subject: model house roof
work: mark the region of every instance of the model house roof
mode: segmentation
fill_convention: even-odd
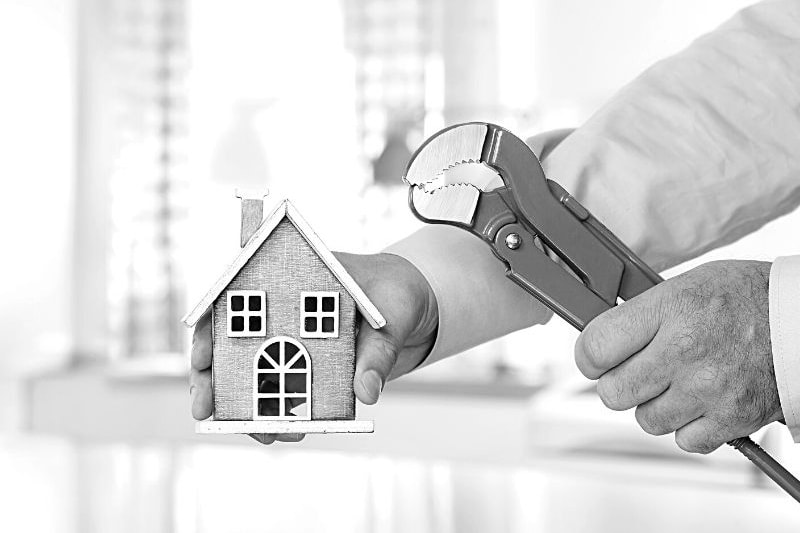
[[[384,317],[342,265],[328,249],[293,205],[288,200],[284,200],[277,207],[262,223],[229,267],[193,309],[181,320],[188,326],[193,327],[214,301],[260,247],[269,237],[273,231],[284,218],[288,218],[305,240],[347,291],[354,300],[360,312],[372,327],[378,329],[386,324]]]

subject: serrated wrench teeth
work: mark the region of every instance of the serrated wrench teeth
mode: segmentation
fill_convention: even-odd
[[[456,165],[447,169],[430,181],[417,185],[427,192],[431,192],[441,187],[463,184],[469,184],[484,192],[492,191],[500,187],[504,186],[504,182],[498,173],[490,167],[482,163],[465,163]]]
[[[470,184],[455,184],[441,187],[428,191],[418,186],[411,187],[411,205],[417,215],[428,221],[456,223],[469,226],[472,222],[481,193],[479,189]]]
[[[437,177],[447,170],[459,164],[480,162],[485,140],[489,129],[486,124],[470,123],[447,129],[431,138],[414,154],[403,179],[407,184],[417,186],[434,182]]]

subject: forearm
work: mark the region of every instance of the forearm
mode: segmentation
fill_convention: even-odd
[[[506,277],[504,265],[496,259],[487,245],[466,231],[451,226],[433,225],[424,228],[385,250],[406,258],[419,269],[430,285],[437,300],[439,322],[436,341],[426,360],[428,364],[516,330],[547,321],[552,313]]]

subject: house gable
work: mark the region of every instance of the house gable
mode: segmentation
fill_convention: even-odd
[[[314,419],[353,419],[355,414],[355,402],[352,385],[355,362],[356,304],[341,282],[326,265],[294,224],[283,217],[266,239],[213,300],[213,323],[214,355],[213,361],[214,415],[215,420],[248,420],[253,419],[254,359],[263,345],[271,339],[278,337],[289,337],[303,346],[311,358],[312,400],[312,415]],[[255,337],[228,337],[228,303],[227,292],[231,290],[245,290],[264,291],[266,295],[266,335]],[[302,338],[301,294],[305,291],[335,292],[339,294],[339,321],[338,336],[334,338]]]
[[[264,221],[233,262],[190,313],[182,319],[187,326],[193,327],[214,301],[252,257],[270,237],[273,231],[286,219],[290,222],[320,259],[324,265],[340,282],[353,299],[364,317],[373,328],[379,329],[386,324],[385,319],[346,270],[327,248],[295,208],[288,200],[284,200]]]

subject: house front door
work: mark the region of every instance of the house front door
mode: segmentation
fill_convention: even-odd
[[[277,336],[268,340],[260,347],[255,356],[254,368],[253,420],[311,420],[311,362],[307,350],[299,341],[285,336]]]

